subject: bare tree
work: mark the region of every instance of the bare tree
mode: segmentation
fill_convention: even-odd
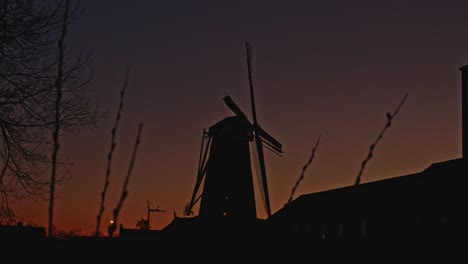
[[[149,230],[150,228],[148,219],[145,219],[141,218],[141,219],[137,221],[136,226],[137,229],[144,230]]]
[[[54,133],[58,126],[56,137],[78,131],[82,128],[93,128],[101,114],[89,94],[88,84],[91,76],[88,71],[87,58],[71,60],[65,42],[65,34],[67,27],[79,17],[80,9],[78,5],[68,8],[63,0],[46,0],[42,1],[26,0],[5,1],[0,1],[0,190],[1,200],[0,223],[14,221],[15,217],[10,201],[37,195],[46,199],[49,192],[50,182],[46,174],[52,163],[58,166],[66,166],[64,158],[58,155],[49,155],[54,149]],[[58,184],[64,182],[64,173],[59,173],[53,181]],[[60,85],[60,94],[59,107],[56,106],[58,87]]]
[[[59,141],[60,123],[61,115],[62,87],[64,56],[65,43],[64,43],[67,31],[67,24],[69,12],[70,0],[66,0],[65,3],[62,25],[58,42],[57,47],[58,53],[57,70],[57,74],[55,82],[56,97],[55,104],[55,120],[54,127],[52,135],[53,141],[52,164],[51,177],[50,181],[49,194],[49,217],[48,232],[49,236],[54,236],[53,229],[53,211],[54,207],[56,182],[57,166],[57,159],[59,147],[60,146]]]

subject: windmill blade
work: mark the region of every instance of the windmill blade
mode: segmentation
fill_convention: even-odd
[[[282,156],[283,151],[282,150],[282,145],[274,138],[261,128],[258,124],[254,126],[247,120],[248,123],[252,126],[255,133],[258,133],[264,143],[266,143],[265,147],[270,150],[274,153],[280,156]],[[238,116],[247,119],[246,115],[244,113],[237,105],[229,95],[226,95],[223,99],[223,100],[230,109]]]
[[[199,197],[197,197],[200,187],[205,175],[206,170],[204,168],[200,170],[199,170],[197,174],[197,178],[193,193],[192,194],[191,200],[185,210],[185,215],[189,215],[192,214],[192,209],[195,205],[196,203],[199,199]]]
[[[252,111],[253,125],[257,124],[256,112],[255,103],[255,99],[254,94],[252,77],[251,68],[251,51],[252,47],[247,41],[245,42],[246,46],[247,60],[248,71],[248,75],[250,90],[251,103]]]
[[[280,153],[282,153],[281,147],[282,149],[282,147],[280,143],[265,131],[258,124],[256,114],[255,98],[254,93],[251,68],[251,55],[252,45],[250,44],[246,41],[247,64],[248,68],[248,74],[250,89],[251,104],[252,110],[252,117],[253,121],[254,131],[267,141]],[[244,116],[246,115],[242,113]]]
[[[208,140],[208,141],[205,147],[204,145],[204,141],[205,137],[207,134],[206,130],[204,130],[202,139],[202,143],[200,155],[199,165],[196,182],[193,193],[192,194],[191,200],[186,209],[184,213],[187,215],[190,215],[193,207],[199,199],[199,196],[198,198],[196,197],[202,182],[206,173],[206,166],[208,162],[206,160],[207,156],[211,143],[212,138],[209,135]],[[203,158],[202,155],[202,151],[203,153]]]
[[[264,154],[263,150],[262,141],[259,136],[255,136],[255,143],[254,141],[255,146],[253,147],[254,159],[255,167],[257,175],[258,185],[259,183],[260,192],[267,215],[269,218],[271,215],[271,209],[270,205],[268,187],[266,173],[266,169],[264,159]]]
[[[269,145],[273,147],[277,152],[282,153],[283,153],[282,149],[282,145],[274,138],[264,130],[258,124],[254,124],[254,130],[256,133],[257,134],[267,142],[269,143]]]
[[[242,117],[246,119],[247,119],[247,117],[243,112],[232,99],[229,95],[225,95],[227,96],[223,97],[223,100],[226,104],[237,116]]]
[[[262,134],[264,138],[268,140],[271,145],[275,148],[281,151],[281,144],[267,133],[258,125],[257,120],[256,112],[254,91],[252,78],[251,65],[251,53],[252,47],[246,40],[247,67],[248,65],[248,75],[250,90],[251,105],[252,109],[253,128],[255,132],[255,145],[254,149],[257,155],[256,165],[257,173],[257,178],[259,181],[260,190],[261,194],[264,204],[267,215],[269,217],[271,216],[271,212],[268,189],[264,157],[262,140],[260,135]]]
[[[263,143],[264,143],[263,146],[267,149],[271,151],[273,153],[281,157],[282,157],[284,152],[280,150],[279,150],[275,147],[272,145],[267,141],[261,138]]]

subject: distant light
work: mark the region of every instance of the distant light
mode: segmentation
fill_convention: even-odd
[[[223,212],[223,216],[227,216],[227,212]]]
[[[112,220],[110,220],[110,223],[113,224],[115,222]]]

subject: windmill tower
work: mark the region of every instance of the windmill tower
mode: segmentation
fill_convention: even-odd
[[[247,61],[252,113],[252,123],[246,115],[228,95],[222,99],[235,115],[223,119],[210,127],[208,131],[204,130],[202,141],[197,179],[190,203],[186,206],[185,215],[193,214],[192,210],[195,204],[200,201],[198,218],[210,222],[228,220],[238,223],[250,223],[257,220],[254,186],[253,182],[252,163],[254,164],[261,196],[268,218],[271,214],[264,154],[264,147],[281,156],[283,152],[281,144],[264,130],[257,122],[254,93],[252,81],[250,55],[250,46],[246,41]],[[203,188],[199,195],[202,184]]]

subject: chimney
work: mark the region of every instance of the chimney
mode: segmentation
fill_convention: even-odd
[[[462,104],[462,158],[464,158],[468,157],[468,134],[467,136],[468,130],[468,65],[464,65],[460,69],[462,73],[462,92],[461,90]]]

